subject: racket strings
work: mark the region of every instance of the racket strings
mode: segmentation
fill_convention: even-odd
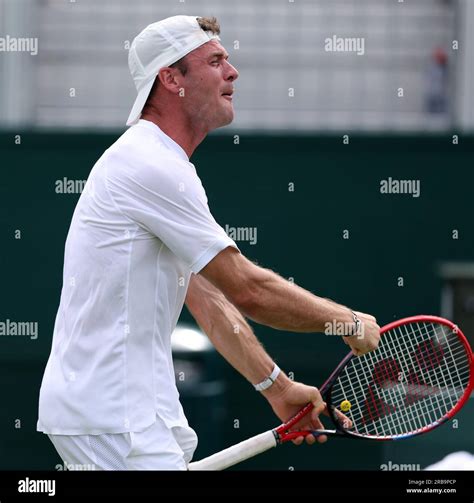
[[[420,388],[419,380],[417,374],[414,374],[415,379],[411,378],[412,383],[408,382],[406,385],[402,382],[394,388],[393,379],[392,359],[386,359],[383,368],[387,368],[387,361],[392,375],[388,374],[386,381],[389,385],[382,388],[382,398],[379,393],[374,393],[374,389],[368,385],[368,396],[363,424],[367,422],[367,411],[369,414],[369,419],[373,421],[378,418],[387,416],[387,423],[391,430],[403,432],[407,427],[403,425],[403,421],[396,415],[391,417],[388,415],[394,413],[393,404],[400,410],[411,403],[416,403],[415,411],[408,409],[408,414],[405,420],[411,430],[415,430],[426,425],[419,420],[422,415],[428,415],[430,420],[433,421],[437,419],[424,402],[419,402],[420,397],[424,398],[438,392],[437,388],[432,386],[433,382],[433,378],[428,379],[430,386],[425,386],[421,393],[418,388],[413,391],[413,386]],[[378,431],[376,423],[374,432],[367,431],[366,426],[366,433],[374,433],[379,435],[385,433],[384,423],[382,423],[382,431]],[[377,377],[379,384],[381,380],[381,374],[379,368]],[[395,397],[393,391],[399,391]],[[450,404],[455,405],[452,399]],[[441,404],[439,397],[437,403]],[[386,352],[380,351],[386,356]],[[403,394],[400,398],[400,390]],[[405,394],[405,402],[403,399]],[[442,397],[445,403],[444,396]]]
[[[381,339],[378,349],[361,357],[351,359],[333,386],[331,396],[331,404],[337,408],[344,402],[351,404],[349,411],[344,411],[354,424],[352,430],[361,434],[373,436],[390,436],[408,434],[428,426],[440,420],[454,407],[462,396],[469,382],[470,372],[470,362],[463,345],[455,332],[441,324],[430,322],[418,322],[402,325],[386,332]]]
[[[378,351],[382,358],[374,353],[370,353],[368,356],[372,361],[372,367],[374,367],[376,363],[382,360],[384,364],[383,369],[388,369],[388,372],[384,374],[381,373],[381,368],[377,367],[375,374],[375,381],[382,384],[385,384],[387,389],[390,390],[390,384],[398,383],[399,381],[403,383],[404,373],[399,370],[397,374],[391,364],[394,360],[393,358],[389,358],[382,345]],[[364,375],[368,373],[374,374],[373,370],[366,371],[368,365],[362,365],[361,359],[355,359],[351,362],[353,366],[344,368],[349,379],[356,379],[360,378],[359,374]],[[413,376],[419,383],[421,381],[418,377],[419,372],[411,372],[408,376],[412,378],[412,387],[414,384]],[[457,352],[464,356],[464,349],[461,343],[459,341]],[[468,369],[469,367],[467,360],[464,368]],[[452,351],[453,356],[457,356],[456,351]],[[461,366],[457,368],[461,371]],[[361,384],[358,389],[362,389]]]
[[[406,405],[413,403],[419,404],[415,411],[409,410],[410,413],[407,418],[410,428],[423,427],[425,423],[418,421],[422,415],[429,415],[429,420],[433,421],[437,419],[436,414],[433,417],[435,405],[447,409],[454,405],[457,397],[454,400],[450,394],[446,401],[445,394],[439,394],[439,389],[436,385],[437,380],[442,380],[439,375],[433,377],[430,370],[436,368],[436,364],[431,363],[425,365],[424,360],[428,360],[434,361],[434,357],[439,356],[439,352],[434,344],[425,344],[418,346],[424,349],[424,359],[422,361],[420,357],[410,358],[405,358],[413,363],[416,370],[411,372],[411,376],[403,390],[406,394]],[[435,396],[433,400],[426,402],[419,402],[419,398],[429,397]],[[420,374],[425,374],[426,378],[423,382],[420,378]],[[396,418],[392,418],[391,424],[392,428],[396,422]],[[443,385],[447,390],[448,388],[445,377]],[[432,350],[427,352],[427,347]],[[455,389],[454,385],[449,386]],[[445,374],[440,374],[442,378]],[[402,358],[405,355],[401,353]],[[447,405],[447,401],[449,402],[449,407]]]

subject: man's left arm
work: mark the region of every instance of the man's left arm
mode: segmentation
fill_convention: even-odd
[[[192,274],[186,298],[186,305],[200,327],[207,335],[218,352],[238,371],[249,381],[253,384],[261,382],[270,375],[274,367],[274,363],[254,334],[252,329],[238,309],[215,287],[202,276]],[[287,420],[309,402],[313,403],[315,407],[311,415],[298,427],[308,427],[316,429],[323,427],[318,418],[319,414],[325,409],[325,405],[317,388],[291,381],[282,370],[274,383],[262,393],[271,405],[276,415],[283,421]],[[310,436],[305,440],[310,444],[314,443],[314,437]],[[293,443],[299,444],[303,441],[302,437]],[[325,441],[325,437],[319,437],[319,441]]]

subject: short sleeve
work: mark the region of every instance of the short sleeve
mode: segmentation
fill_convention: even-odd
[[[215,221],[208,207],[206,194],[193,165],[171,157],[161,158],[159,162],[142,164],[137,167],[126,161],[111,156],[107,161],[107,189],[118,209],[126,216],[156,236],[196,274],[204,267],[221,251],[229,246],[238,248],[234,241],[228,237],[223,228]]]

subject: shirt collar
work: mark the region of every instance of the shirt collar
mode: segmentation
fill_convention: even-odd
[[[151,130],[155,131],[164,143],[172,150],[178,154],[181,158],[187,162],[189,162],[189,159],[186,153],[181,146],[170,137],[161,130],[158,125],[148,120],[140,119],[138,122],[138,124],[147,128]]]

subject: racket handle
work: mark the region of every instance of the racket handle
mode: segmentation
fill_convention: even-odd
[[[272,430],[268,431],[241,442],[224,450],[210,456],[199,461],[190,463],[187,468],[190,470],[222,470],[241,462],[265,451],[277,445],[276,439]]]

